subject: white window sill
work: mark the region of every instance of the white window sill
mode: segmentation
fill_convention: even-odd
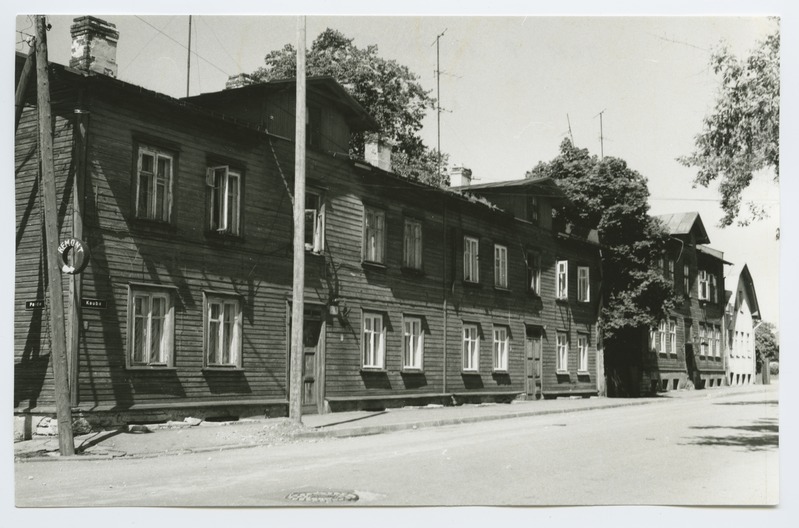
[[[578,375],[590,375],[590,372],[587,370],[578,370]]]
[[[478,375],[480,374],[479,370],[468,369],[464,369],[460,372],[463,374],[474,375]]]
[[[567,370],[556,370],[556,374],[563,375],[568,375],[569,373],[569,371]]]

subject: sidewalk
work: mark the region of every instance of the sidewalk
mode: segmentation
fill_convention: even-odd
[[[777,386],[752,385],[745,387],[725,387],[711,390],[670,392],[658,397],[629,399],[589,398],[528,401],[516,401],[510,404],[483,404],[479,405],[408,407],[377,412],[358,411],[304,416],[302,426],[284,418],[250,419],[224,423],[203,422],[198,425],[182,422],[171,422],[146,426],[132,426],[75,437],[76,456],[72,457],[58,457],[58,437],[39,437],[14,444],[15,461],[22,462],[57,460],[93,460],[115,458],[144,458],[303,442],[319,441],[323,439],[370,435],[394,431],[524,417],[661,403],[674,399],[713,398],[745,393],[777,390]]]

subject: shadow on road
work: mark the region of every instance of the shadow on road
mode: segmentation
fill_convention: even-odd
[[[324,428],[342,424],[354,422],[371,418],[387,413],[389,411],[380,411],[368,415],[351,419],[330,423],[320,425],[315,427],[315,429],[322,429]]]
[[[76,454],[81,454],[91,447],[95,446],[108,439],[118,435],[124,432],[124,428],[120,428],[113,431],[107,431],[98,433],[93,436],[86,439],[79,445],[75,447]]]
[[[777,419],[761,419],[751,425],[743,426],[695,426],[690,429],[705,430],[734,431],[731,435],[721,433],[717,435],[695,437],[688,440],[687,445],[740,447],[753,451],[772,449],[779,447],[779,427]]]
[[[722,405],[726,406],[737,405],[778,405],[778,400],[769,400],[767,401],[740,401],[734,402],[714,403],[714,405]]]

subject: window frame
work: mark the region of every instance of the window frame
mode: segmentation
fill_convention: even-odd
[[[325,238],[325,206],[322,193],[317,192],[313,190],[306,190],[305,197],[305,207],[304,211],[305,217],[305,223],[304,244],[305,250],[314,254],[323,254],[325,250],[326,239]],[[311,238],[310,243],[308,240],[309,212],[312,216],[313,221],[311,225]],[[315,207],[309,208],[308,203],[309,198],[315,198]]]
[[[532,195],[527,195],[526,206],[526,217],[527,221],[535,225],[540,225],[540,202],[538,196]]]
[[[132,194],[132,217],[139,221],[170,225],[174,223],[174,191],[178,165],[178,154],[177,149],[166,146],[161,146],[158,141],[134,139],[134,176]],[[153,160],[153,167],[149,175],[152,180],[152,187],[153,191],[151,201],[147,206],[147,211],[144,215],[140,214],[140,203],[142,192],[143,155],[150,155]],[[169,170],[168,183],[164,185],[166,196],[162,206],[166,209],[166,218],[162,218],[164,211],[157,214],[155,210],[158,202],[157,193],[158,185],[159,159],[169,159]]]
[[[424,370],[424,347],[425,335],[422,317],[409,315],[403,316],[402,365],[402,371],[420,372]],[[417,354],[413,354],[409,349],[409,336],[411,337],[410,341],[413,341],[414,333],[408,334],[408,324],[410,323],[412,327],[414,324],[418,324],[419,333],[416,336],[415,334],[418,352],[418,364],[414,364],[412,360]]]
[[[578,272],[578,285],[577,298],[578,302],[590,302],[590,266],[578,266],[577,270]],[[582,275],[584,271],[584,278]]]
[[[242,369],[243,319],[242,300],[240,296],[233,294],[209,291],[203,291],[203,368],[209,370],[233,370]],[[233,315],[231,345],[229,353],[231,359],[228,363],[211,361],[209,348],[211,340],[211,309],[214,304],[222,305],[221,313],[222,321],[217,331],[217,337],[224,333],[224,318],[226,306],[233,305]]]
[[[211,165],[206,168],[206,184],[209,189],[208,214],[207,228],[210,232],[221,235],[241,237],[242,233],[242,208],[241,204],[243,192],[243,171],[228,164]],[[229,218],[229,203],[230,181],[233,176],[237,179],[237,190],[235,208],[235,218]],[[224,169],[223,182],[220,186],[216,186],[216,173]],[[235,229],[228,226],[228,222],[235,222]],[[220,207],[220,193],[224,199]],[[218,189],[223,186],[224,192]],[[219,215],[216,219],[215,211]],[[220,224],[215,226],[215,222]]]
[[[479,325],[472,323],[468,323],[464,322],[462,328],[462,372],[469,373],[479,373],[480,353],[480,344],[481,338]],[[474,336],[469,335],[473,330]],[[473,343],[473,347],[468,346]]]
[[[561,374],[568,374],[569,346],[569,336],[567,332],[559,331],[556,334],[556,373]]]
[[[540,252],[533,250],[529,250],[526,252],[527,256],[527,289],[529,293],[537,296],[541,296],[541,277],[542,273],[541,264],[541,256]]]
[[[363,263],[385,266],[386,260],[386,245],[387,233],[386,210],[364,204],[363,227],[362,260]],[[383,226],[377,225],[370,228],[369,221],[370,216],[374,219],[373,222],[377,224],[376,219],[381,219]],[[369,243],[370,233],[374,231],[375,243],[372,248]]]
[[[686,296],[690,296],[691,284],[690,265],[686,263],[683,266],[683,294]]]
[[[588,334],[584,333],[578,333],[577,339],[578,357],[578,373],[583,374],[588,374],[589,372],[588,365],[589,357],[590,339]]]
[[[668,319],[669,343],[669,353],[676,356],[677,354],[677,341],[676,339],[677,323],[676,319]]]
[[[161,370],[174,368],[175,362],[175,343],[174,339],[175,323],[174,288],[153,285],[129,284],[128,288],[126,344],[126,368],[133,370]],[[164,300],[163,326],[161,332],[160,346],[162,351],[159,357],[160,361],[143,361],[137,362],[135,358],[136,346],[136,327],[137,323],[136,304],[136,298],[148,298],[148,312],[146,316],[146,330],[143,335],[145,349],[141,351],[143,357],[151,358],[152,354],[150,336],[152,332],[152,300],[156,298]]]
[[[403,232],[403,256],[402,267],[409,270],[418,271],[422,271],[424,264],[423,254],[424,242],[424,236],[423,221],[417,218],[409,217],[404,217]],[[416,235],[418,230],[418,238]],[[409,250],[413,247],[413,251]]]
[[[362,316],[362,326],[361,337],[362,341],[361,352],[362,352],[361,365],[363,370],[372,370],[381,371],[385,370],[385,362],[386,328],[384,320],[384,314],[377,312],[363,311]],[[379,321],[379,331],[375,331],[375,321]],[[367,321],[371,321],[372,329],[367,329]],[[376,360],[374,363],[367,360],[372,359]],[[374,336],[378,336],[375,344]],[[367,340],[367,333],[369,333],[369,340]]]
[[[509,288],[508,273],[508,247],[501,244],[494,244],[494,288],[506,290]]]
[[[510,340],[510,328],[505,325],[494,325],[492,333],[493,338],[492,355],[492,367],[494,372],[507,373],[509,368]],[[505,336],[498,338],[498,334]]]
[[[668,324],[665,319],[661,319],[658,323],[659,352],[663,354],[668,354]]]
[[[463,250],[463,279],[465,283],[479,284],[480,277],[479,268],[479,253],[480,247],[479,238],[469,235],[464,235],[463,240],[464,247]],[[473,247],[474,252],[471,251]]]
[[[555,290],[557,300],[568,300],[568,290],[569,286],[568,279],[568,260],[556,260],[556,271],[555,275],[556,279]],[[563,288],[561,291],[561,277],[563,277]]]
[[[698,273],[698,278],[697,282],[698,288],[698,299],[701,301],[710,301],[710,284],[709,273],[705,269],[700,269]]]

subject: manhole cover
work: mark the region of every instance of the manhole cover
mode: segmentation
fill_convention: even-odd
[[[300,502],[321,503],[355,502],[359,499],[358,495],[353,492],[341,491],[311,491],[309,492],[291,492],[286,498],[289,500]]]

